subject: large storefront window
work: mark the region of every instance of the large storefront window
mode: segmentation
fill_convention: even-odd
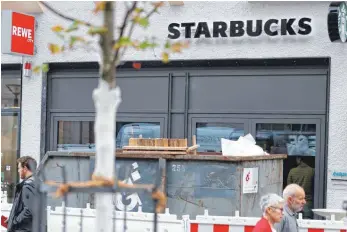
[[[10,203],[13,199],[14,187],[18,181],[17,166],[16,161],[20,153],[19,149],[20,117],[20,106],[21,102],[20,98],[21,94],[21,77],[3,75],[1,79],[1,181],[2,185],[1,187],[2,191],[7,191],[8,195],[8,200]]]
[[[312,218],[312,212],[314,193],[314,185],[316,146],[316,124],[292,124],[270,123],[256,123],[256,140],[258,145],[271,154],[288,154],[288,159],[284,160],[283,171],[283,185],[286,186],[287,184],[296,183],[304,188],[306,195],[307,204],[303,212],[304,218]]]
[[[58,121],[58,151],[95,151],[94,123],[93,121]],[[121,148],[124,146],[128,145],[129,139],[142,137],[143,138],[160,138],[160,123],[143,123],[121,122],[117,122],[116,127],[116,148]]]
[[[197,142],[200,146],[198,149],[199,152],[221,152],[221,138],[232,140],[238,140],[240,136],[244,136],[244,124],[240,123],[196,123],[196,134]]]

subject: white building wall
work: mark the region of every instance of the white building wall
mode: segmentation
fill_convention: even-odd
[[[233,20],[261,19],[265,20],[271,18],[308,17],[312,18],[312,32],[310,36],[296,37],[277,37],[269,39],[265,36],[254,38],[249,38],[245,36],[241,38],[211,39],[207,41],[193,42],[189,49],[180,54],[173,56],[172,59],[208,59],[261,58],[315,57],[331,57],[330,105],[329,118],[328,170],[346,170],[347,162],[347,121],[345,117],[347,110],[347,95],[344,87],[347,83],[347,44],[337,43],[331,43],[328,36],[327,25],[327,15],[330,2],[196,2],[190,2],[186,1],[183,6],[171,6],[167,3],[161,10],[159,14],[154,15],[151,21],[151,26],[144,32],[136,31],[135,35],[139,36],[148,35],[154,35],[162,41],[166,38],[168,33],[167,28],[169,23],[194,22],[204,21],[210,23],[218,20],[227,22]],[[22,124],[21,155],[30,154],[39,158],[40,141],[41,95],[42,84],[40,75],[36,75],[34,78],[23,78]],[[79,50],[62,55],[51,56],[47,47],[48,42],[57,43],[59,40],[50,29],[53,25],[60,24],[66,27],[70,24],[47,12],[46,12],[37,16],[39,26],[36,35],[36,42],[38,53],[32,60],[37,63],[44,62],[69,62],[98,61],[96,53],[89,51]],[[97,23],[99,18],[90,13],[94,6],[93,2],[48,2],[61,12],[92,22]],[[341,203],[346,193],[346,189],[335,190],[328,177],[327,208],[341,208]],[[128,51],[124,60],[155,60],[160,58],[160,48],[143,52]],[[2,63],[19,63],[21,58],[3,55],[1,57]],[[123,7],[123,3],[119,3],[119,7]]]

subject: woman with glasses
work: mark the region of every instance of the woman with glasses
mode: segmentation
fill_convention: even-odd
[[[264,196],[263,195],[260,201],[260,207],[263,213],[262,217],[257,223],[253,230],[253,232],[277,232],[274,228],[274,224],[280,222],[283,215],[283,210],[284,202],[283,198],[279,196],[276,194],[268,194]]]

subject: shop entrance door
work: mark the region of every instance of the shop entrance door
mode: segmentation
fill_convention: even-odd
[[[17,165],[16,161],[19,156],[19,125],[20,113],[17,111],[2,111],[1,114],[1,181],[2,185],[1,187],[2,191],[7,191],[8,197],[8,201],[11,202],[14,195],[14,188],[17,182],[18,182]]]
[[[324,176],[325,164],[325,140],[325,116],[295,116],[295,117],[287,116],[281,118],[274,116],[266,118],[251,120],[251,131],[256,140],[258,145],[262,147],[270,154],[288,154],[288,158],[283,162],[283,187],[291,183],[296,183],[302,186],[305,190],[306,194],[307,206],[303,212],[304,218],[312,218],[313,216],[311,209],[324,207],[324,192],[325,180]]]

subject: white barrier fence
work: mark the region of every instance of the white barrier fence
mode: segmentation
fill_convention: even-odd
[[[228,216],[210,216],[206,209],[204,215],[198,215],[195,220],[190,220],[188,215],[182,217],[180,221],[175,214],[170,214],[168,208],[165,213],[158,215],[158,231],[161,232],[252,232],[253,227],[259,219],[255,217],[240,217],[237,210],[236,215],[232,217]],[[72,208],[66,207],[66,214],[67,212],[66,223],[67,231],[80,231],[80,227],[83,226],[83,231],[94,231],[95,226],[95,210],[90,208],[89,203],[86,208]],[[347,232],[347,224],[343,221],[337,221],[333,218],[330,220],[307,220],[300,217],[298,223],[301,232]],[[138,212],[126,212],[126,224],[127,232],[150,232],[154,230],[153,225],[154,213],[145,213],[140,211]],[[47,210],[48,232],[61,232],[63,224],[63,207],[56,207],[54,211],[48,205]],[[123,226],[124,212],[120,211],[115,211],[115,218],[116,231],[123,231],[124,225]],[[12,205],[2,200],[1,215],[8,217],[10,212]],[[2,227],[1,232],[6,232],[6,228]]]

